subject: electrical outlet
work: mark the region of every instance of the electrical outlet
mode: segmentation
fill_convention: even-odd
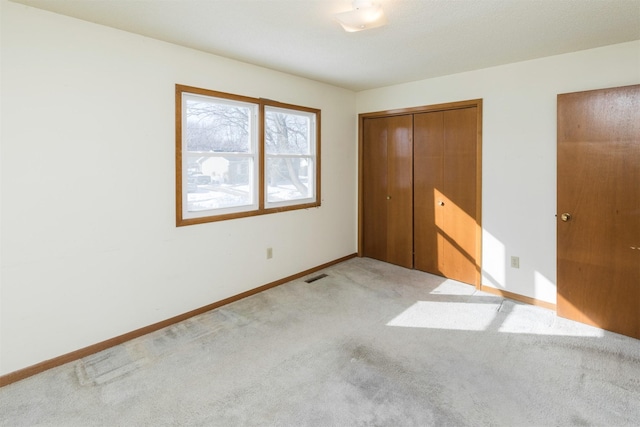
[[[267,259],[271,259],[273,256],[273,250],[270,246],[268,249],[267,247],[266,255]]]
[[[515,256],[511,256],[511,267],[514,268],[519,268],[519,257]]]

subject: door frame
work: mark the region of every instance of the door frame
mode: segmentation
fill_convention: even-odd
[[[474,255],[476,261],[475,288],[481,290],[482,256],[482,136],[482,99],[469,100],[431,105],[363,113],[358,114],[358,253],[359,258],[363,256],[363,166],[364,119],[431,112],[476,107],[477,111],[476,170],[476,227],[475,233],[476,251]]]

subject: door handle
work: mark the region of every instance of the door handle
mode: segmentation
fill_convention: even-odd
[[[572,217],[570,213],[562,213],[561,216],[561,220],[565,222],[566,222],[570,221]]]
[[[436,203],[440,206],[444,206],[445,203],[443,203],[445,202],[440,200]]]

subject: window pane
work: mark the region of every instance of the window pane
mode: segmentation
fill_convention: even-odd
[[[222,156],[208,157],[201,157],[189,156],[188,161],[188,169],[186,186],[187,196],[187,209],[190,213],[206,210],[245,206],[253,204],[252,190],[253,174],[253,159],[246,157],[226,157]]]
[[[251,152],[250,132],[251,128],[251,108],[238,103],[232,104],[221,101],[214,98],[191,96],[186,98],[186,147],[188,152],[224,152],[247,153]]]
[[[265,148],[267,154],[312,154],[311,149],[311,141],[312,120],[313,114],[266,107],[265,110]]]
[[[266,162],[267,198],[267,202],[271,203],[301,199],[312,198],[313,194],[314,185],[312,177],[314,168],[312,158],[308,157],[302,158],[278,157],[267,157]]]

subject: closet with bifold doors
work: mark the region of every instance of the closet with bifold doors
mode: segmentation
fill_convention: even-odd
[[[359,175],[359,255],[458,280],[476,286],[480,285],[481,223],[481,144],[482,100],[474,100],[407,109],[360,114]]]

